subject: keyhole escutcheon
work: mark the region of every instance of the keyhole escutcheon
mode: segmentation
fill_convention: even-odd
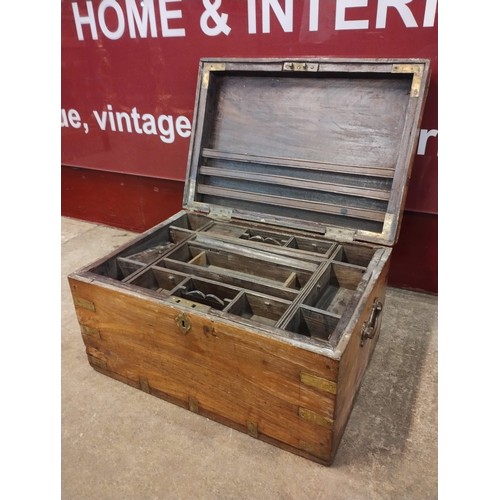
[[[191,328],[191,324],[187,316],[183,313],[182,313],[177,316],[175,320],[177,325],[182,334],[187,334],[188,332]]]

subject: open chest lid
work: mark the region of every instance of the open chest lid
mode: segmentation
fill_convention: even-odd
[[[201,59],[183,205],[185,209],[205,213],[217,219],[254,221],[315,232],[336,240],[369,242],[390,245],[397,241],[411,167],[416,149],[421,118],[429,80],[429,60],[391,60],[359,60],[308,58],[304,59]]]

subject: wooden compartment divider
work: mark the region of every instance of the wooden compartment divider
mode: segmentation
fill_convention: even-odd
[[[249,230],[243,226],[235,226],[227,224],[216,223],[205,231],[197,233],[193,240],[199,243],[211,244],[215,241],[219,242],[224,241],[228,243],[236,244],[242,247],[271,250],[275,253],[292,258],[320,262],[329,256],[338,245],[334,242],[299,236],[287,233],[279,233],[256,229]]]
[[[126,278],[140,269],[142,269],[146,264],[137,261],[126,257],[118,257],[116,260],[116,264],[119,270],[122,277]]]
[[[198,307],[212,308],[257,324],[315,339],[332,341],[333,332],[376,252],[375,248],[336,242],[310,236],[302,236],[295,231],[261,229],[243,224],[218,222],[204,216],[193,214],[185,214],[162,229],[162,238],[151,238],[151,247],[140,246],[135,253],[120,254],[114,259],[124,282],[156,293],[166,299]],[[264,243],[266,238],[274,240],[268,244]],[[306,255],[313,260],[302,258]]]
[[[171,260],[165,258],[152,268],[155,273],[167,273],[171,270],[216,281],[233,286],[236,286],[248,290],[268,294],[278,298],[282,298],[286,300],[294,300],[297,296],[299,292],[295,289],[282,286],[282,284],[275,284],[248,276],[227,273],[216,272],[207,268],[177,261]]]
[[[153,238],[151,247],[140,247],[138,252],[125,256],[118,256],[115,260],[125,283],[155,292],[167,299],[217,309],[248,321],[309,337],[331,341],[331,335],[365,273],[376,251],[373,247],[337,243],[320,238],[306,237],[280,230],[261,229],[232,223],[216,222],[207,217],[193,214],[186,214],[162,230],[175,242],[158,244],[158,238]],[[305,253],[314,255],[314,261],[302,260]],[[266,245],[262,238],[275,240]]]
[[[137,275],[134,279],[129,282],[129,284],[153,290],[170,291],[187,278],[187,275],[169,270],[167,273],[156,273],[154,267],[146,270],[142,273]]]
[[[229,306],[225,311],[232,314],[246,318],[259,324],[274,326],[282,316],[290,305],[289,301],[282,300],[272,297],[260,294],[245,292],[241,292]]]
[[[330,339],[342,315],[331,313],[327,313],[314,308],[301,305],[290,318],[282,327],[287,330],[293,332],[309,337],[313,337],[326,340]]]

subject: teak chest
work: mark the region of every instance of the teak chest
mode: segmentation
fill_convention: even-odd
[[[182,211],[136,238],[125,246],[69,276],[74,303],[90,365],[99,372],[280,447],[323,464],[332,462],[379,334],[392,247],[397,237],[429,79],[428,60],[351,60],[315,59],[201,60]]]

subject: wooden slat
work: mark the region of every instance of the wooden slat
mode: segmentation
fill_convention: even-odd
[[[254,277],[250,278],[246,278],[239,275],[235,275],[226,270],[226,273],[215,273],[209,269],[182,262],[167,259],[164,263],[167,268],[153,267],[153,271],[155,275],[163,273],[168,275],[171,269],[191,275],[207,279],[217,280],[221,283],[242,288],[251,292],[258,292],[267,294],[279,298],[290,301],[294,300],[299,291],[289,288],[284,288],[281,284],[275,285],[259,280]]]
[[[335,173],[343,173],[347,174],[371,176],[386,178],[394,178],[394,167],[383,167],[385,168],[361,166],[332,164],[314,161],[309,161],[297,159],[277,157],[261,156],[248,154],[228,153],[215,150],[208,148],[204,148],[201,155],[205,158],[213,158],[243,162],[282,166],[319,171],[325,171]]]
[[[281,176],[277,175],[256,173],[248,171],[240,171],[214,167],[202,166],[200,169],[200,174],[215,177],[220,177],[234,179],[241,179],[247,181],[306,189],[309,191],[321,191],[359,197],[389,201],[390,192],[381,190],[357,187],[319,181],[312,181],[307,179]]]
[[[374,63],[366,62],[362,64],[358,61],[320,62],[318,70],[320,72],[335,72],[378,73],[392,73],[393,62],[391,61],[384,64],[381,59],[380,62]]]
[[[200,184],[197,189],[198,193],[235,199],[280,206],[291,208],[338,215],[372,221],[383,222],[385,218],[385,212],[327,204],[318,202],[292,199],[271,195],[264,195],[236,190],[214,187]]]

